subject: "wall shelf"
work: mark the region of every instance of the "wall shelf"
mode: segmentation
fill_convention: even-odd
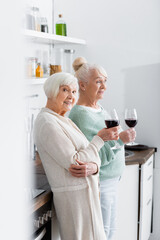
[[[25,79],[25,84],[30,85],[43,85],[45,81],[49,76],[48,77],[38,78],[34,77],[36,78],[29,78]]]
[[[24,32],[24,36],[31,40],[36,41],[39,43],[48,44],[67,44],[65,43],[71,44],[75,44],[86,45],[86,41],[82,39],[73,38],[65,36],[62,36],[54,34],[40,32],[32,30],[29,30],[25,29]]]

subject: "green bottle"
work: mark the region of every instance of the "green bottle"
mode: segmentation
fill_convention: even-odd
[[[56,24],[56,35],[68,36],[67,35],[67,31],[66,24],[62,17],[62,14],[59,14],[59,19]]]

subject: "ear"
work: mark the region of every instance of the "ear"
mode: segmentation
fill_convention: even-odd
[[[79,83],[79,88],[83,91],[85,91],[86,83],[81,81]]]

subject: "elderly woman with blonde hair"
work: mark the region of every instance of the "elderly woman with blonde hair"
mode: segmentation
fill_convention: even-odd
[[[89,141],[91,141],[101,128],[105,127],[105,115],[109,113],[98,103],[102,99],[107,87],[107,74],[103,67],[98,65],[92,64],[87,63],[86,58],[80,57],[73,62],[73,66],[75,71],[75,75],[79,82],[79,98],[77,103],[72,109],[70,113],[69,117],[81,130]],[[123,131],[122,129],[120,130],[118,142],[121,147],[117,150],[113,150],[112,148],[115,144],[115,141],[106,141],[103,147],[99,150],[99,155],[101,159],[100,176],[100,194],[102,214],[103,218],[104,228],[106,235],[106,239],[110,240],[114,238],[114,234],[116,230],[117,197],[118,184],[123,172],[125,166],[124,149],[124,144],[134,140],[135,136],[135,131],[133,128]],[[78,172],[76,172],[75,168],[72,164],[70,171],[73,176],[78,176]]]
[[[105,240],[105,234],[104,232],[99,197],[98,176],[99,172],[100,160],[98,152],[104,144],[104,141],[112,139],[118,139],[118,127],[113,128],[112,130],[104,128],[99,131],[90,142],[87,139],[79,129],[69,118],[65,117],[65,113],[71,110],[76,101],[78,88],[77,79],[72,75],[68,73],[56,73],[49,77],[44,84],[44,90],[47,97],[47,102],[45,107],[39,113],[35,122],[34,133],[35,142],[51,188],[53,192],[53,199],[59,226],[61,238],[63,240]],[[73,165],[79,175],[76,177],[72,176],[69,170]]]

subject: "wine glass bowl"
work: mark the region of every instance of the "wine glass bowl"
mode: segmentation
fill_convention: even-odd
[[[114,127],[119,126],[120,121],[118,120],[108,119],[104,121],[106,122],[105,123],[107,128],[111,128]]]
[[[128,127],[132,128],[136,126],[137,122],[137,120],[136,119],[128,118],[124,120],[126,121],[125,122]]]
[[[132,109],[125,109],[125,122],[128,127],[131,128],[135,127],[137,124],[138,120],[137,116],[137,112],[135,108],[130,108]],[[126,144],[128,145],[136,145],[136,143],[132,142],[130,143]]]
[[[112,110],[111,111],[110,109],[109,114],[106,114],[105,119],[105,123],[107,128],[111,128],[119,125],[120,122],[116,111],[115,109]]]
[[[113,109],[109,111],[109,115],[108,113],[106,113],[105,118],[105,124],[107,128],[111,128],[114,127],[119,126],[120,122],[119,117],[118,119],[118,115],[115,109]],[[115,145],[112,147],[110,148],[113,149],[118,149],[122,147],[116,142],[115,141]]]

